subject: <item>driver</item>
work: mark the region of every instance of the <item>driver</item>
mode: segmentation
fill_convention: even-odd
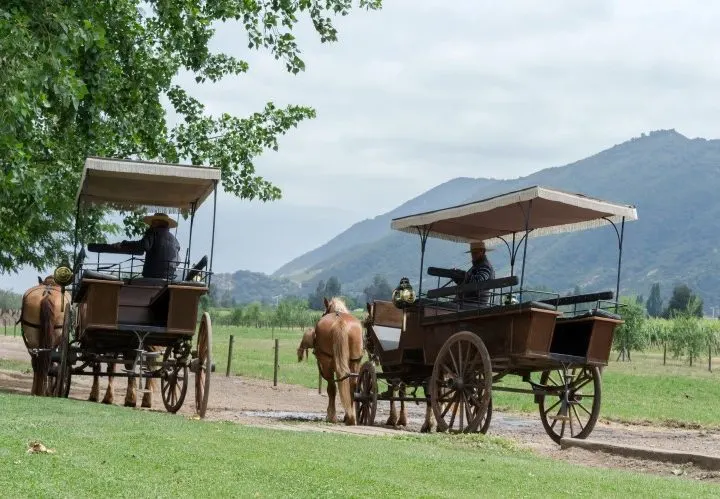
[[[117,249],[127,249],[145,252],[144,264],[142,273],[142,277],[153,278],[174,279],[177,265],[180,246],[177,240],[169,229],[177,227],[177,222],[165,213],[157,213],[147,216],[143,219],[149,226],[141,240],[137,241],[123,241],[112,245]]]
[[[459,285],[473,282],[475,283],[488,280],[495,279],[495,273],[492,265],[486,255],[487,249],[484,242],[472,242],[470,245],[470,250],[466,252],[471,254],[472,267],[465,273],[464,279],[454,278],[455,283]],[[490,290],[483,290],[479,291],[468,291],[463,293],[462,297],[463,301],[471,301],[480,305],[488,305],[490,298]]]

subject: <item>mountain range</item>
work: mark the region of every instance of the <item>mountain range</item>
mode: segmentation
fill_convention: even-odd
[[[305,295],[314,290],[318,282],[336,275],[346,294],[360,294],[376,274],[384,276],[393,287],[405,275],[417,284],[420,267],[420,237],[390,230],[392,218],[456,205],[535,185],[575,192],[637,207],[638,220],[626,224],[622,260],[621,295],[648,295],[652,283],[658,282],[666,302],[676,284],[685,283],[705,301],[706,311],[720,303],[720,275],[713,272],[720,260],[714,228],[720,214],[720,204],[715,201],[720,188],[720,140],[690,139],[674,130],[658,130],[637,137],[565,166],[547,168],[517,179],[457,178],[437,186],[391,211],[353,225],[321,246],[290,261],[273,273],[262,286],[267,290],[273,286],[289,294]],[[528,286],[547,287],[563,293],[578,287],[584,292],[614,290],[618,256],[618,238],[612,227],[602,227],[582,232],[542,237],[528,241],[525,281]],[[467,268],[469,263],[465,245],[429,239],[423,267],[433,266]],[[503,246],[488,254],[499,276],[509,275],[508,251]],[[247,300],[254,292],[240,279],[225,276],[226,290]]]

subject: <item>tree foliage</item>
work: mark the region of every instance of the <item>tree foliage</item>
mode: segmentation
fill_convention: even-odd
[[[370,303],[374,300],[390,300],[392,297],[392,289],[386,279],[380,275],[375,275],[372,284],[365,288],[364,292],[367,302]]]
[[[703,317],[703,304],[701,299],[692,293],[691,289],[686,284],[682,284],[677,286],[673,289],[673,293],[669,301],[668,306],[664,312],[664,316],[667,318],[671,318],[678,314],[689,313],[694,316],[699,317]]]
[[[147,0],[40,2],[32,0],[8,0],[0,8],[0,148],[0,273],[27,264],[39,269],[63,258],[72,237],[73,203],[86,156],[100,156],[208,164],[222,168],[223,190],[245,199],[276,200],[282,195],[280,189],[255,172],[254,159],[267,149],[278,150],[278,137],[316,113],[311,107],[292,105],[280,109],[269,101],[262,110],[242,119],[228,114],[210,116],[202,103],[173,81],[180,70],[193,74],[197,83],[213,82],[245,73],[249,68],[247,62],[226,54],[212,52],[208,46],[218,22],[236,22],[246,29],[249,49],[266,49],[293,74],[306,69],[292,30],[303,17],[309,17],[322,42],[338,40],[330,15],[347,15],[356,2],[359,8],[380,9],[382,0],[279,1],[275,0]],[[103,242],[105,234],[117,234],[121,228],[105,221],[103,210],[92,210],[82,222],[80,237]],[[139,213],[126,212],[126,235],[137,235]],[[164,100],[178,119],[176,125],[169,124]]]
[[[627,361],[631,360],[631,351],[641,351],[647,346],[647,334],[645,326],[646,320],[646,314],[641,304],[637,303],[636,299],[626,298],[622,298],[620,301],[625,305],[619,311],[624,323],[616,330],[613,339],[614,348],[623,355],[627,354]]]
[[[660,317],[662,314],[662,300],[660,292],[660,283],[654,283],[651,287],[650,294],[646,303],[646,309],[648,313],[651,317]]]

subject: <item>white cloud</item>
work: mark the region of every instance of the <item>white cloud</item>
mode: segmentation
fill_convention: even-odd
[[[687,136],[720,137],[719,105],[716,94],[720,78],[720,7],[705,1],[574,1],[538,2],[531,0],[441,2],[426,0],[386,0],[384,10],[373,12],[356,11],[337,21],[340,41],[334,44],[321,44],[306,21],[297,34],[308,71],[292,76],[266,52],[248,51],[245,32],[235,25],[220,26],[212,45],[249,61],[250,73],[214,85],[190,86],[211,112],[244,116],[259,109],[270,99],[280,105],[303,104],[314,107],[319,115],[280,139],[280,152],[269,152],[257,161],[259,173],[281,186],[285,199],[274,206],[223,199],[220,209],[242,229],[242,235],[221,232],[217,265],[222,269],[246,268],[271,271],[302,252],[317,246],[359,219],[375,216],[436,185],[457,176],[506,178],[526,175],[541,168],[567,164],[653,129],[674,128]],[[335,209],[344,209],[333,218],[326,217]],[[193,81],[184,75],[179,79],[187,84]]]

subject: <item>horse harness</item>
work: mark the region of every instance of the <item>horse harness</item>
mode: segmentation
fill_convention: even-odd
[[[21,304],[21,311],[20,318],[14,323],[35,328],[41,331],[42,326],[24,319],[25,301],[24,298]],[[51,351],[54,349],[38,348],[30,348],[21,327],[21,336],[26,347],[31,355],[36,355],[41,352]],[[43,296],[44,297],[51,293],[53,288],[50,284],[44,285]],[[63,328],[63,324],[61,324],[52,326],[54,330]]]
[[[316,334],[314,330],[313,333],[312,342],[313,354],[317,357],[319,352],[327,358],[333,359],[333,355],[321,349],[317,346],[315,342],[316,338]],[[335,378],[334,381],[339,382],[351,377],[357,377],[360,373],[352,373],[352,372],[340,378]],[[362,359],[362,355],[358,358],[351,358],[348,360],[358,362]],[[335,315],[339,318],[341,314],[337,311],[335,311]],[[327,315],[326,313],[322,316]]]

